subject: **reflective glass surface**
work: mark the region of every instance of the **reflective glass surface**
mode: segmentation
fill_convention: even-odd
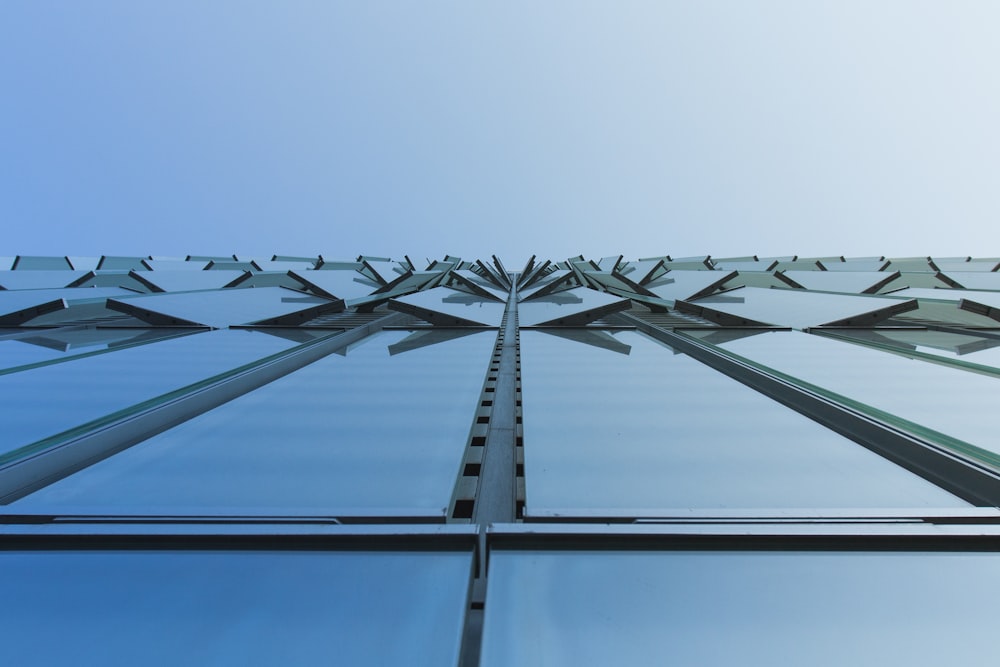
[[[660,260],[645,260],[643,261],[637,261],[627,262],[625,266],[620,269],[620,273],[624,275],[635,282],[641,283],[653,276],[666,271],[663,267]]]
[[[772,272],[766,271],[755,271],[743,270],[736,273],[732,279],[727,279],[720,289],[728,290],[742,286],[769,289],[774,288],[787,289],[789,286]]]
[[[661,276],[652,281],[645,287],[660,297],[669,300],[682,300],[689,299],[707,290],[719,285],[734,275],[733,272],[724,271],[720,272],[711,272],[692,270],[675,270]]]
[[[1000,272],[966,272],[950,271],[945,275],[949,278],[960,284],[963,288],[973,290],[985,290],[1000,291]]]
[[[79,270],[88,271],[96,269],[97,266],[100,260],[100,257],[94,256],[69,256],[68,259],[74,270]]]
[[[934,262],[940,271],[947,273],[956,272],[994,272],[998,265],[997,261],[969,261],[938,259],[934,259]]]
[[[372,280],[353,270],[339,270],[305,271],[301,266],[292,272],[294,277],[319,292],[340,299],[351,299],[366,296],[378,288],[378,284]]]
[[[26,256],[22,255],[17,257],[16,264],[16,270],[63,270],[72,269],[67,258],[63,256]]]
[[[526,497],[528,515],[610,513],[643,515],[685,508],[850,508],[966,506],[961,500],[854,443],[745,386],[636,332],[620,332],[613,336],[624,350],[590,342],[590,338],[573,341],[573,332],[563,330],[559,337],[527,330],[521,334],[521,354]]]
[[[823,325],[848,319],[857,319],[858,323],[873,324],[891,315],[887,310],[899,306],[899,300],[875,297],[818,293],[809,293],[792,289],[766,289],[747,287],[722,294],[699,298],[690,303],[711,310],[762,323],[797,328],[805,328]]]
[[[587,319],[586,313],[596,311],[595,316],[588,319],[597,319],[605,308],[624,302],[621,297],[586,288],[577,288],[523,301],[518,304],[518,323],[522,326],[535,326],[546,323],[552,323],[565,318],[580,318]]]
[[[899,290],[885,296],[912,299],[926,299],[958,302],[962,299],[969,299],[975,301],[982,299],[995,299],[999,296],[989,291],[982,291],[945,288],[908,288]]]
[[[191,271],[166,270],[159,270],[136,273],[142,281],[154,285],[164,292],[171,292],[214,289],[223,288],[244,274],[244,271],[232,270]]]
[[[19,311],[62,299],[68,302],[89,301],[101,301],[111,297],[130,295],[135,293],[115,287],[100,287],[86,288],[43,289],[19,290],[0,290],[0,315]]]
[[[889,329],[872,329],[868,330],[837,330],[835,336],[850,340],[885,345],[904,353],[915,352],[1000,369],[1000,338],[996,338],[931,330]]]
[[[872,291],[893,277],[893,273],[879,272],[875,271],[871,272],[791,271],[786,271],[783,275],[805,289],[859,294]]]
[[[752,260],[744,261],[732,261],[722,260],[713,262],[715,270],[724,271],[729,271],[736,270],[741,271],[760,272],[767,271],[773,267],[776,263],[775,261],[756,261]]]
[[[345,356],[332,355],[184,423],[24,498],[16,505],[33,509],[79,507],[86,511],[109,511],[114,508],[178,510],[236,508],[250,513],[259,508],[276,508],[321,514],[345,512],[443,516],[450,501],[495,336],[495,332],[444,334],[418,347],[392,347],[413,339],[406,330],[379,333],[351,349]]]
[[[5,638],[0,643],[0,663],[7,665],[373,665],[456,665],[471,567],[470,552],[185,551],[143,551],[7,551],[0,553],[0,620]]]
[[[281,261],[254,259],[253,262],[261,271],[287,271],[292,270],[297,271],[312,270],[315,266],[315,261],[303,262],[305,261]]]
[[[721,665],[922,666],[991,664],[995,655],[996,598],[1000,595],[1000,558],[996,553],[854,552],[527,552],[494,550],[491,555],[481,663],[484,667],[506,666],[651,665]]]
[[[138,329],[78,329],[68,330],[42,329],[30,334],[21,333],[15,338],[0,340],[0,371],[9,372],[37,363],[61,360],[127,345],[142,343],[182,335],[183,331],[174,330]]]
[[[10,451],[183,387],[293,346],[292,342],[262,333],[236,330],[221,330],[170,339],[104,354],[74,359],[21,372],[0,376],[0,402],[5,407],[0,413],[0,455]]]
[[[879,271],[881,271],[889,265],[889,260],[871,258],[873,259],[848,259],[844,261],[820,260],[823,267],[826,271],[835,272]]]
[[[499,326],[506,308],[505,303],[487,299],[479,296],[443,287],[439,287],[397,298],[395,301],[446,316],[451,316],[487,326]]]
[[[332,302],[328,299],[278,287],[262,287],[253,289],[233,289],[193,293],[155,294],[116,299],[126,312],[149,321],[148,312],[164,318],[175,318],[184,322],[220,328],[235,325],[248,324],[283,316]]]
[[[996,453],[1000,453],[1000,432],[993,421],[1000,384],[1000,379],[896,355],[825,337],[797,332],[769,332],[760,335],[724,343],[719,346],[760,364],[867,406]]]
[[[0,286],[7,290],[57,288],[63,288],[87,274],[87,271],[79,270],[43,270],[31,271],[19,270],[17,271],[0,271]]]
[[[181,259],[146,259],[142,262],[147,268],[154,271],[165,270],[173,271],[180,270],[190,271],[193,270],[204,270],[209,263],[206,261],[188,261]]]

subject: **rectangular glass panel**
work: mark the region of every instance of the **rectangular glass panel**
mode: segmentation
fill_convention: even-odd
[[[994,420],[1000,379],[893,354],[825,337],[797,332],[768,332],[720,344],[722,348],[762,365],[874,409],[995,453],[1000,454],[1000,433]]]
[[[27,290],[0,290],[0,314],[11,313],[62,299],[68,302],[101,301],[113,297],[133,295],[134,292],[115,287],[95,287],[90,288],[31,289]]]
[[[660,276],[645,287],[660,297],[669,300],[686,300],[713,289],[729,279],[735,277],[734,272],[711,272],[691,270],[675,270]]]
[[[328,299],[278,287],[259,287],[252,289],[231,289],[208,291],[196,293],[160,293],[116,299],[118,309],[148,321],[156,321],[148,314],[160,315],[159,319],[173,318],[190,323],[221,328],[229,326],[256,323],[267,319],[279,317],[333,303]]]
[[[9,551],[0,553],[0,621],[4,638],[0,645],[0,663],[7,665],[319,665],[456,665],[471,569],[471,554],[462,552],[178,551],[145,551]]]
[[[142,281],[154,285],[164,292],[175,292],[214,289],[220,289],[228,285],[243,275],[244,271],[234,270],[191,271],[162,270],[151,272],[144,272],[137,274]]]
[[[589,311],[599,311],[623,302],[621,297],[587,288],[577,288],[522,301],[518,305],[518,321],[520,326],[534,326],[544,323],[552,323],[561,319],[582,316]]]
[[[0,372],[13,372],[38,363],[62,361],[82,355],[87,355],[110,350],[120,347],[140,344],[186,334],[183,330],[171,329],[42,329],[28,334],[22,329],[17,331],[16,337],[0,340]]]
[[[1000,369],[1000,338],[990,338],[968,334],[916,329],[888,329],[836,330],[835,337],[891,347],[905,353],[910,351]]]
[[[6,271],[0,270],[0,287],[6,290],[39,289],[52,288],[65,288],[89,272],[81,270],[68,270]]]
[[[722,294],[695,299],[690,303],[710,310],[762,323],[797,328],[806,328],[854,319],[861,323],[869,324],[887,318],[901,306],[902,300],[865,296],[807,292],[791,289],[769,289],[746,287]]]
[[[686,508],[882,508],[967,506],[963,501],[849,440],[712,369],[635,332],[618,332],[614,337],[625,350],[562,331],[558,337],[536,330],[521,333],[521,350],[526,502],[528,515],[619,513],[625,515],[660,514]]]
[[[948,271],[947,277],[958,283],[964,288],[969,290],[1000,291],[1000,273],[994,272],[968,272]]]
[[[875,289],[893,278],[894,273],[878,272],[862,272],[800,271],[785,271],[783,275],[805,289],[859,294],[864,293],[871,293]]]
[[[842,667],[846,665],[890,665],[925,666],[990,664],[995,653],[996,598],[1000,595],[1000,558],[996,553],[856,552],[531,552],[494,550],[491,555],[481,662],[482,667],[506,666],[649,665],[801,665]]]
[[[0,403],[5,407],[0,414],[0,455],[162,395],[291,347],[293,342],[263,333],[237,330],[220,330],[179,337],[104,354],[74,359],[61,363],[0,376]]]
[[[411,306],[445,316],[442,322],[447,324],[447,316],[488,326],[499,326],[506,308],[505,303],[479,296],[443,287],[438,287],[397,298],[396,302]]]
[[[449,503],[495,337],[494,332],[437,332],[436,341],[399,330],[375,335],[345,354],[327,357],[40,490],[16,503],[20,509],[110,513],[115,511],[174,512],[240,510],[247,513],[276,508],[295,513],[365,513],[443,516]]]

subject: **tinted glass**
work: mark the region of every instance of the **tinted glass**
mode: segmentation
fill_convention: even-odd
[[[300,552],[112,551],[10,552],[0,553],[0,624],[5,638],[0,643],[0,662],[6,665],[405,665],[454,665],[457,661],[471,562],[470,553]]]
[[[696,299],[693,304],[710,310],[761,323],[798,328],[812,327],[850,319],[865,324],[872,324],[891,315],[891,310],[900,306],[901,300],[875,297],[819,293],[810,293],[792,289],[767,289],[748,287],[722,294]]]
[[[883,411],[890,420],[894,417],[1000,454],[1000,433],[993,422],[1000,379],[893,354],[825,337],[796,332],[770,332],[764,334],[722,343],[721,347],[762,365],[856,402],[864,409]]]
[[[0,415],[1,454],[122,410],[291,347],[294,342],[257,332],[230,330],[220,330],[176,338],[104,354],[75,359],[22,372],[0,376],[0,401],[5,406]]]
[[[576,318],[582,316],[584,320],[589,319],[583,315],[591,311],[603,309],[623,301],[621,297],[585,288],[577,288],[522,301],[518,305],[518,321],[521,326],[531,326],[553,322],[565,318]]]
[[[564,330],[559,337],[527,330],[521,334],[523,417],[527,512],[531,515],[607,513],[642,514],[689,508],[825,508],[957,506],[966,503],[858,445],[729,378],[636,332],[621,332],[613,336],[619,348],[589,336],[573,341],[574,334]]]
[[[994,658],[995,605],[1000,591],[1000,557],[993,553],[737,552],[524,552],[495,550],[491,555],[481,663],[484,667],[507,665],[529,666],[626,665],[901,665],[990,664]]]
[[[209,511],[237,508],[246,513],[277,507],[289,512],[443,516],[450,501],[494,339],[494,332],[438,334],[435,341],[396,330],[371,337],[342,356],[334,354],[165,432],[22,499],[16,505],[30,509],[75,508],[85,511]]]

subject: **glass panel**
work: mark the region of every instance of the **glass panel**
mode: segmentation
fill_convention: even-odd
[[[893,292],[892,294],[887,296],[911,299],[924,299],[957,302],[963,299],[967,299],[978,301],[982,298],[989,299],[999,296],[989,291],[979,291],[958,289],[940,288],[912,288],[912,287]]]
[[[822,267],[827,271],[834,272],[875,271],[882,271],[889,265],[889,261],[884,259],[849,259],[845,261],[839,261],[821,260]]]
[[[57,329],[46,329],[27,334],[21,328],[17,337],[0,341],[0,372],[14,372],[37,363],[61,361],[83,355],[87,355],[126,346],[149,342],[185,334],[183,330],[143,329],[100,329],[88,328],[67,330]]]
[[[945,507],[966,506],[963,501],[782,405],[684,355],[672,354],[670,349],[636,332],[618,332],[614,337],[626,350],[571,339],[574,333],[564,330],[559,338],[536,330],[521,333],[524,446],[527,512],[530,516],[611,512],[626,515],[660,514],[682,508],[833,508]]]
[[[667,272],[660,260],[641,260],[629,262],[620,270],[621,274],[626,276],[633,281],[642,284],[649,281],[655,276]]]
[[[1000,369],[1000,338],[989,338],[978,336],[930,330],[908,329],[886,329],[865,330],[839,330],[834,334],[838,337],[873,344],[886,346],[904,353],[915,352]]]
[[[721,260],[713,262],[715,270],[720,270],[731,271],[736,270],[741,272],[746,271],[755,272],[768,271],[774,268],[777,263],[776,261],[768,261],[746,260],[742,261],[738,260]]]
[[[43,256],[22,256],[16,257],[15,270],[67,270],[72,269],[71,265],[66,257]]]
[[[315,260],[309,261],[281,261],[254,259],[253,262],[261,271],[287,271],[291,270],[298,271],[312,270],[315,266]]]
[[[518,295],[520,301],[524,301],[532,298],[537,294],[550,291],[555,292],[573,288],[575,283],[570,282],[571,271],[566,270],[556,270],[534,281],[523,290],[519,290]]]
[[[0,660],[6,665],[321,665],[457,665],[471,566],[471,554],[462,552],[184,551],[144,551],[0,552],[0,624],[4,629]]]
[[[874,272],[786,271],[782,275],[797,285],[810,290],[816,290],[859,294],[864,293],[872,293],[880,287],[895,278],[895,273]]]
[[[0,291],[0,314],[8,314],[63,299],[68,302],[101,301],[108,298],[135,294],[133,292],[115,287],[82,287],[80,288],[45,289],[9,290]]]
[[[448,318],[454,318],[487,326],[499,326],[506,308],[505,303],[487,299],[479,296],[442,287],[439,287],[398,298],[393,302],[413,307],[419,312],[424,312],[419,317],[432,318],[436,315],[443,316],[439,323],[448,324]]]
[[[195,294],[156,294],[114,299],[115,308],[144,320],[159,323],[166,319],[187,323],[223,328],[227,326],[249,324],[284,316],[326,305],[334,306],[334,302],[322,297],[313,296],[278,287],[263,287],[252,289],[233,289],[203,292]]]
[[[217,289],[225,287],[243,275],[244,271],[231,270],[193,271],[157,270],[158,271],[137,272],[136,276],[143,282],[154,286],[165,292]]]
[[[937,271],[929,264],[930,257],[915,257],[911,258],[892,258],[888,270],[898,270],[904,272],[932,272]]]
[[[963,288],[972,290],[1000,291],[1000,273],[996,272],[956,272],[947,272],[947,277],[960,284]]]
[[[789,286],[772,272],[741,270],[731,279],[727,279],[720,289],[728,290],[742,286],[768,289],[775,288],[787,289]]]
[[[29,271],[20,270],[16,271],[0,271],[0,286],[7,290],[37,289],[52,288],[64,288],[87,274],[89,271],[77,270],[37,270]]]
[[[599,665],[892,665],[923,666],[988,664],[993,660],[996,598],[1000,595],[1000,557],[993,553],[857,552],[528,552],[492,551],[480,665],[556,666]]]
[[[577,288],[535,298],[528,301],[521,301],[518,305],[518,321],[520,326],[535,326],[555,322],[568,318],[578,324],[601,317],[603,313],[623,309],[615,306],[627,306],[628,300],[621,297],[586,288]]]
[[[862,408],[887,413],[887,419],[900,418],[916,426],[930,429],[995,453],[1000,453],[1000,431],[993,420],[1000,379],[908,358],[824,337],[797,332],[770,332],[764,334],[724,343],[720,347],[762,365],[858,403]]]
[[[291,272],[293,276],[316,292],[333,298],[350,299],[366,296],[379,287],[377,283],[354,270],[339,270],[305,271],[300,267]]]
[[[264,333],[234,330],[220,330],[171,339],[105,354],[75,359],[18,373],[0,376],[0,401],[5,407],[0,413],[0,431],[3,435],[2,454],[189,385],[217,374],[292,347],[293,343]]]
[[[660,276],[645,287],[662,298],[669,300],[686,300],[713,291],[727,280],[736,276],[733,272],[725,272],[687,271],[675,270]]]
[[[208,263],[205,261],[189,261],[178,259],[146,259],[142,262],[147,268],[154,271],[167,270],[171,271],[182,270],[188,271],[195,270],[204,270]]]
[[[761,323],[798,328],[806,328],[841,322],[845,320],[857,320],[856,324],[872,324],[890,316],[906,304],[903,300],[875,297],[805,292],[791,289],[766,289],[746,287],[723,294],[699,298],[690,303],[705,309]]]
[[[248,513],[267,507],[306,513],[365,513],[443,516],[449,503],[495,337],[494,332],[459,332],[450,339],[444,331],[417,347],[407,331],[391,331],[373,336],[343,356],[331,355],[28,496],[16,505],[42,511],[55,507],[104,512],[126,509],[160,512],[239,508]]]
[[[997,261],[967,261],[955,260],[935,259],[934,262],[940,271],[944,272],[949,274],[954,271],[961,272],[994,272],[998,267]]]

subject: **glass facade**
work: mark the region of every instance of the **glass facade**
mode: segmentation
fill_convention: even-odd
[[[497,258],[444,258],[424,264],[364,257],[22,257],[0,269],[0,592],[5,599],[0,659],[6,664],[323,664],[382,665],[829,664],[987,663],[1000,561],[1000,441],[990,419],[1000,383],[1000,289],[994,260],[910,258],[607,257],[530,260],[525,266],[507,267]]]

